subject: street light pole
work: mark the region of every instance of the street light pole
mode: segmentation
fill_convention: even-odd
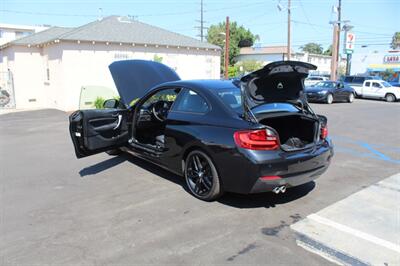
[[[291,0],[288,0],[288,4],[287,9],[288,13],[287,24],[287,60],[290,60],[291,56]]]
[[[225,79],[228,79],[228,75],[229,61],[229,35],[230,37],[229,30],[230,32],[229,25],[229,16],[227,16],[226,19],[225,40],[225,57],[224,55],[225,63]]]

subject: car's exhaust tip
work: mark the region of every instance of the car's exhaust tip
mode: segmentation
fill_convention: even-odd
[[[273,192],[276,194],[283,193],[287,192],[286,191],[286,187],[284,184],[283,186],[279,186],[274,188],[272,191]]]

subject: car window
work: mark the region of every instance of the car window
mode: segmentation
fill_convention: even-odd
[[[382,82],[382,85],[385,87],[392,87],[392,85],[387,82]]]
[[[205,113],[209,111],[209,106],[207,102],[204,98],[194,91],[189,89],[185,89],[182,93],[178,102],[177,101],[175,105],[174,104],[173,111],[185,112],[198,113]]]
[[[363,83],[365,79],[364,77],[356,77],[353,79],[353,83]]]
[[[333,88],[335,87],[335,83],[333,82],[320,82],[316,84],[316,87]]]
[[[163,101],[174,102],[180,90],[179,88],[169,88],[171,89],[166,89],[159,91],[146,100],[142,105],[143,108],[148,108],[154,103],[162,100]]]
[[[369,87],[370,86],[370,82],[366,82],[365,85],[365,86]]]
[[[353,81],[353,77],[351,76],[347,76],[349,77],[345,77],[344,81],[347,83],[351,83]]]
[[[374,82],[373,81],[372,86],[376,88],[381,88],[381,85],[379,83]]]

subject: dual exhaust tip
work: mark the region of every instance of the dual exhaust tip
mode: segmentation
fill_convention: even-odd
[[[283,186],[279,186],[274,188],[272,191],[273,192],[276,194],[283,193],[287,192],[286,191],[286,187],[284,184]]]

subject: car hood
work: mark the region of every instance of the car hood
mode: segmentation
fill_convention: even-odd
[[[109,65],[109,68],[115,84],[123,103],[128,106],[135,100],[144,96],[149,90],[158,85],[167,82],[181,80],[174,70],[163,64],[157,62],[144,60],[124,60],[122,61],[116,61]]]
[[[247,108],[252,108],[266,103],[281,102],[297,102],[300,100],[304,100],[304,80],[308,75],[309,70],[314,70],[318,68],[316,66],[308,63],[296,61],[278,61],[266,65],[261,69],[251,73],[241,78],[241,85],[242,95],[244,98],[242,102],[248,105]]]

